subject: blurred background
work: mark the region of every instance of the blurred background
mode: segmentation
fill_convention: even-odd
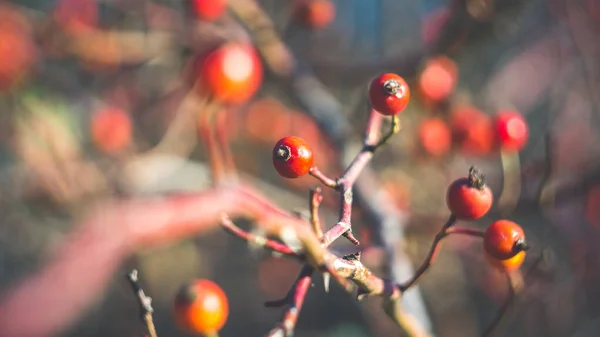
[[[0,210],[0,293],[5,293],[45,265],[92,203],[101,200],[148,197],[183,191],[203,191],[212,183],[203,111],[213,111],[222,142],[229,143],[241,181],[251,184],[285,210],[307,211],[309,188],[318,184],[314,178],[283,179],[272,168],[272,144],[285,135],[301,136],[313,146],[316,164],[330,176],[339,175],[359,149],[370,108],[366,90],[371,79],[382,72],[396,72],[408,81],[413,99],[401,116],[402,131],[377,153],[366,176],[353,215],[354,234],[362,241],[363,261],[378,274],[400,282],[411,277],[407,261],[418,267],[428,250],[432,239],[449,214],[445,199],[446,186],[476,164],[485,174],[496,200],[492,211],[482,220],[461,225],[481,229],[502,217],[520,223],[533,247],[524,265],[526,286],[494,335],[580,337],[600,335],[600,178],[600,42],[600,0],[230,0],[228,9],[218,0],[0,0]],[[144,289],[153,299],[158,336],[188,336],[173,323],[173,297],[182,284],[199,277],[217,282],[229,296],[230,316],[220,336],[263,336],[280,319],[283,309],[263,308],[263,302],[284,297],[301,267],[297,262],[273,256],[223,232],[216,225],[213,231],[170,244],[141,250],[123,264],[106,291],[63,336],[142,336],[144,331],[135,297],[125,277],[127,270],[138,268]],[[487,265],[479,242],[469,238],[450,238],[435,265],[407,300],[412,313],[428,322],[437,337],[479,336],[493,319],[509,293],[505,276]],[[295,336],[327,337],[402,336],[373,298],[360,304],[335,284],[326,296],[318,276],[299,319]],[[321,214],[327,227],[336,223],[338,195],[327,190]],[[219,49],[233,44],[243,45],[241,58]],[[385,266],[391,245],[398,265]],[[226,62],[229,73],[206,69]],[[500,132],[517,122],[520,132]],[[343,251],[348,245],[342,242],[333,246]]]

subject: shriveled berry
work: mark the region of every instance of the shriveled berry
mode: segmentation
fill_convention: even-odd
[[[306,175],[313,165],[313,153],[306,141],[301,138],[292,136],[288,136],[279,140],[276,144],[273,150],[273,163],[275,168],[279,175],[288,178],[297,178]]]
[[[410,99],[410,90],[405,80],[399,75],[391,73],[385,73],[373,79],[369,88],[369,96],[371,105],[375,110],[384,115],[390,116],[398,114],[404,110],[408,104]]]
[[[510,259],[521,252],[527,250],[528,246],[525,238],[525,234],[521,227],[513,221],[507,220],[497,220],[487,228],[484,235],[484,248],[489,255],[494,258],[500,260]]]
[[[454,181],[448,189],[447,196],[447,206],[457,219],[466,220],[475,220],[484,216],[491,208],[493,201],[493,197],[491,189],[485,183],[484,178],[477,169],[471,166],[468,177],[460,178]]]

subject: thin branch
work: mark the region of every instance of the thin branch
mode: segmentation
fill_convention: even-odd
[[[223,215],[221,219],[221,226],[229,233],[241,239],[246,241],[251,244],[255,244],[256,245],[284,255],[296,258],[300,258],[302,257],[295,253],[292,249],[285,245],[276,241],[265,238],[251,233],[243,230],[235,225],[227,215]]]
[[[338,184],[337,180],[328,177],[315,166],[314,166],[309,170],[309,174],[317,179],[321,182],[326,186],[331,188],[336,189],[338,188]]]
[[[321,188],[316,187],[310,190],[310,202],[309,206],[310,210],[310,220],[313,231],[318,239],[322,239],[323,235],[322,229],[320,221],[319,213],[318,213],[320,205],[323,199],[322,192]]]
[[[442,240],[448,235],[448,231],[455,222],[457,218],[453,215],[451,215],[446,223],[440,230],[436,235],[432,244],[429,252],[427,256],[419,268],[415,272],[412,278],[403,284],[399,286],[403,293],[418,282],[421,277],[425,274],[434,262],[441,247]]]
[[[153,320],[153,308],[151,304],[152,299],[145,294],[139,283],[138,275],[138,271],[134,268],[127,276],[131,286],[137,297],[140,306],[141,314],[143,320],[147,328],[150,337],[157,337],[157,335]]]
[[[305,265],[299,275],[299,276],[287,296],[283,300],[265,303],[265,305],[269,304],[277,304],[286,303],[289,305],[285,312],[279,324],[265,336],[270,337],[292,337],[296,324],[304,302],[305,297],[312,282],[312,275],[315,269],[309,265]]]
[[[221,150],[223,159],[224,167],[228,181],[234,180],[237,181],[237,173],[234,159],[229,144],[230,127],[227,122],[227,118],[229,114],[233,113],[233,110],[228,109],[224,109],[217,113],[215,117],[215,121],[216,137],[218,144]]]

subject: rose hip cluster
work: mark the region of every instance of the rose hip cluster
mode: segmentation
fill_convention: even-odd
[[[488,227],[482,235],[484,239],[484,250],[489,261],[493,266],[506,271],[516,270],[522,265],[528,248],[522,228],[517,224],[508,220],[498,220]],[[483,175],[473,167],[469,171],[468,176],[458,179],[451,184],[447,193],[447,205],[455,219],[469,221],[478,220],[488,213],[493,203],[493,197],[491,189],[486,185]],[[288,136],[279,140],[273,149],[273,164],[278,174],[283,177],[293,179],[309,174],[313,168],[313,153],[308,143],[299,137]],[[405,80],[396,74],[387,73],[379,76],[372,80],[369,89],[369,98],[373,109],[386,116],[395,116],[405,109],[410,99],[410,91]],[[515,148],[522,146],[522,142],[511,138],[505,126],[509,123],[514,116],[502,116],[500,118],[509,122],[497,124],[499,134],[505,135],[505,142]]]
[[[508,220],[498,220],[490,225],[483,234],[484,248],[488,261],[494,266],[502,270],[511,271],[518,269],[522,264],[525,258],[525,252],[528,248],[522,228],[517,224]],[[493,197],[491,189],[486,184],[484,178],[477,169],[471,166],[468,176],[455,180],[448,189],[447,196],[447,206],[455,218],[460,220],[471,221],[482,218],[491,208],[493,201]]]

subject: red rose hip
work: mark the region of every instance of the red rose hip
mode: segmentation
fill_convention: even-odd
[[[208,335],[213,335],[223,327],[227,320],[229,312],[229,306],[226,294],[218,284],[206,279],[199,279],[188,285],[183,286],[176,296],[174,306],[174,312],[177,323],[186,330],[191,332]]]
[[[501,260],[507,260],[528,249],[528,246],[525,239],[525,235],[521,227],[517,224],[508,220],[498,220],[489,226],[486,230],[484,236],[484,248],[487,254],[496,259]]]
[[[508,150],[519,151],[526,145],[529,134],[528,126],[525,120],[521,114],[515,111],[502,111],[495,116],[494,120],[494,124],[496,135],[496,141],[500,148],[504,150]]]
[[[288,136],[279,140],[276,144],[273,150],[273,163],[275,168],[279,175],[288,178],[297,178],[306,175],[313,165],[313,153],[306,141],[301,138],[292,136]]]
[[[372,107],[381,114],[389,116],[396,115],[403,111],[409,103],[410,97],[410,90],[405,80],[399,75],[391,73],[386,73],[374,78],[371,83],[369,89],[369,96]]]
[[[328,26],[335,18],[335,4],[330,0],[302,0],[297,3],[296,14],[298,19],[306,26],[313,29],[319,29]]]
[[[452,213],[457,219],[466,220],[475,220],[484,216],[491,208],[493,201],[493,196],[490,188],[486,185],[483,177],[477,169],[471,166],[468,177],[460,178],[453,182],[448,189],[447,196],[447,206]]]
[[[227,0],[192,0],[193,9],[198,18],[203,20],[210,21],[214,21],[220,17],[226,12],[227,8]]]

